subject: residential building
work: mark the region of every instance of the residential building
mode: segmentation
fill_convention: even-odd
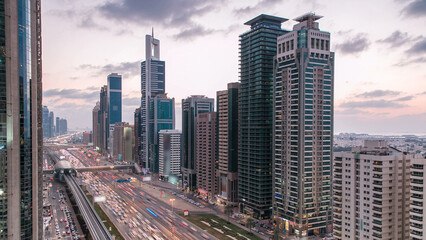
[[[160,130],[158,136],[159,134],[159,175],[170,179],[171,175],[177,178],[180,176],[181,166],[181,138],[182,134],[180,130]]]
[[[217,139],[217,166],[218,200],[226,202],[228,204],[238,204],[238,119],[238,93],[240,85],[239,83],[229,83],[227,89],[222,91],[217,91],[217,132],[218,130]]]
[[[334,237],[338,240],[375,239],[409,239],[410,176],[410,156],[393,148],[387,146],[387,141],[370,141],[366,140],[363,146],[354,148],[349,152],[336,152],[334,160],[333,199]]]
[[[421,155],[411,159],[410,190],[410,228],[410,240],[422,240],[426,238],[426,197],[424,193],[424,189],[426,189],[426,158],[422,158]]]
[[[240,123],[239,127],[238,164],[238,191],[241,210],[246,213],[256,218],[268,218],[271,216],[272,196],[272,150],[273,80],[273,59],[276,54],[277,42],[277,37],[287,32],[281,29],[281,23],[288,19],[262,14],[244,24],[250,26],[250,30],[240,35],[240,77],[239,106],[239,118]]]
[[[154,142],[155,142],[153,138],[157,138],[158,131],[152,130],[150,122],[156,122],[156,119],[149,118],[153,115],[151,107],[155,101],[152,99],[158,95],[165,95],[165,62],[160,60],[160,41],[154,38],[154,34],[151,35],[146,35],[146,49],[145,47],[146,56],[145,60],[141,64],[141,91],[142,95],[141,102],[141,135],[140,140],[142,145],[141,156],[141,160],[140,164],[145,168],[158,172],[158,165],[154,166],[155,163],[158,162],[158,158],[156,158],[156,154]],[[173,120],[174,122],[174,115]]]
[[[309,235],[332,232],[331,193],[333,130],[333,117],[334,53],[330,51],[330,34],[320,30],[317,20],[322,17],[311,13],[309,13],[295,19],[298,23],[294,26],[292,31],[278,37],[274,78],[274,126],[273,139],[274,147],[273,151],[274,167],[274,216],[294,222],[294,230],[301,235],[307,234]]]
[[[217,139],[216,136],[217,128],[216,130],[217,112],[209,112],[207,113],[200,113],[197,120],[196,141],[196,155],[195,164],[196,168],[197,190],[200,196],[205,199],[213,199],[217,192],[216,163],[216,151],[217,153],[216,144]]]
[[[93,145],[95,149],[99,149],[100,139],[100,102],[97,102],[95,107],[93,108],[92,113],[92,125],[93,141]]]
[[[42,196],[43,136],[42,80],[41,63],[41,4],[39,0],[19,0],[17,1],[1,1],[0,14],[0,45],[2,50],[0,56],[0,82],[2,91],[0,91],[0,217],[0,239],[13,239],[34,240],[43,239],[42,202]]]
[[[196,191],[196,168],[195,164],[196,152],[196,147],[197,121],[199,114],[214,111],[214,99],[199,95],[194,95],[182,100],[182,164],[181,168],[182,174],[182,188],[187,191],[194,192]]]

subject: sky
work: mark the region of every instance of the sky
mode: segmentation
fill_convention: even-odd
[[[154,27],[154,37],[160,40],[160,59],[166,61],[166,91],[169,97],[174,97],[176,102],[176,128],[181,129],[181,100],[191,95],[205,95],[214,99],[217,91],[226,89],[227,83],[239,81],[239,35],[250,29],[244,23],[260,14],[268,14],[290,19],[281,26],[290,31],[296,22],[292,19],[311,11],[324,17],[318,21],[320,29],[331,33],[331,50],[335,52],[335,133],[348,132],[378,134],[426,134],[426,0],[248,0],[242,1],[226,0],[42,0],[43,73],[43,103],[59,117],[66,118],[70,129],[92,129],[92,110],[99,98],[100,88],[106,84],[107,74],[114,72],[123,75],[123,121],[133,124],[133,112],[140,104],[140,63],[145,58],[145,35],[151,33]]]

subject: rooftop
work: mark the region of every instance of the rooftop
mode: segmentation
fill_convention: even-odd
[[[316,15],[315,13],[311,12],[309,13],[307,13],[298,17],[293,20],[300,22],[301,22],[311,19],[314,21],[315,21],[323,17],[324,16]]]
[[[286,21],[288,21],[288,19],[274,16],[269,15],[265,14],[262,14],[250,20],[243,24],[248,25],[254,26],[252,25],[265,21],[271,22],[275,22],[275,23],[280,25],[282,23]]]

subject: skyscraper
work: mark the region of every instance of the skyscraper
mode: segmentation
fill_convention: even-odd
[[[410,239],[415,240],[423,240],[426,232],[426,198],[424,189],[426,188],[426,159],[420,156],[416,156],[416,158],[411,159],[411,164],[410,199],[410,225]]]
[[[333,231],[335,239],[340,240],[373,239],[409,239],[410,225],[410,156],[393,148],[388,147],[386,141],[374,141],[365,141],[363,146],[354,148],[349,152],[335,152],[334,169],[333,198],[333,212],[334,222]],[[415,193],[411,199],[423,203],[423,199],[416,198]],[[317,212],[314,211],[308,214],[324,212],[322,209]],[[328,208],[327,204],[320,207]],[[307,190],[304,194],[311,194]],[[311,223],[313,228],[315,223]],[[316,221],[320,223],[324,221]]]
[[[173,180],[169,176],[173,176],[177,178],[180,174],[181,152],[181,137],[182,133],[178,130],[160,130],[159,133],[159,175],[165,177],[169,177],[169,181]]]
[[[108,148],[109,123],[109,111],[108,102],[107,87],[105,84],[102,88],[101,86],[100,95],[100,108],[98,118],[99,116],[99,126],[100,124],[99,131],[99,145],[98,143],[101,152],[106,153]]]
[[[55,135],[58,136],[59,134],[59,128],[60,122],[59,124],[60,118],[58,117],[56,117],[55,131]]]
[[[198,117],[200,113],[213,112],[214,110],[214,99],[203,96],[198,95],[194,95],[182,100],[182,167],[181,165],[182,173],[182,187],[187,191],[196,191],[196,168],[195,164],[196,152],[196,126]]]
[[[217,166],[218,190],[218,197],[229,204],[236,204],[238,201],[238,95],[240,84],[238,83],[228,83],[228,90],[218,91],[217,94],[217,116],[218,133],[217,137],[218,147],[217,154],[218,162]]]
[[[43,134],[42,129],[43,115],[42,117],[41,60],[40,0],[18,0],[16,1],[1,1],[0,8],[0,45],[2,49],[0,56],[0,80],[2,91],[0,91],[0,125],[1,129],[0,135],[0,239],[42,239],[42,198],[41,194],[42,178],[42,140]]]
[[[158,131],[162,129],[174,129],[174,99],[167,99],[165,92],[165,62],[160,60],[160,41],[154,38],[153,34],[151,35],[146,35],[146,49],[145,47],[146,56],[145,60],[141,64],[141,91],[142,95],[141,102],[141,135],[140,139],[141,143],[141,162],[140,164],[154,172],[158,172]],[[167,117],[170,123],[164,124],[160,124],[157,118],[159,113],[167,111],[173,115]],[[164,104],[167,100],[170,104]],[[158,105],[159,101],[163,102]],[[169,105],[173,103],[173,107]],[[160,109],[163,107],[167,109]]]
[[[114,159],[121,161],[132,162],[133,160],[133,143],[134,139],[133,132],[133,127],[127,123],[123,122],[118,122],[120,123],[115,123],[113,133],[113,142],[114,140],[113,147],[111,153]]]
[[[112,73],[108,75],[107,80],[107,96],[108,100],[109,116],[109,123],[112,127],[115,123],[123,121],[122,120],[122,77],[116,73]]]
[[[47,106],[43,106],[42,113],[42,118],[43,120],[42,124],[43,128],[43,138],[49,138],[50,136],[49,131],[50,127],[49,114],[49,110]]]
[[[251,26],[250,31],[240,35],[240,79],[241,83],[239,95],[239,114],[240,124],[239,128],[238,167],[239,176],[238,183],[238,191],[242,209],[245,212],[252,215],[257,218],[266,218],[271,215],[272,197],[272,138],[273,82],[273,58],[276,53],[277,37],[285,33],[281,28],[281,23],[287,19],[262,14],[244,24]]]
[[[216,164],[216,126],[217,114],[214,112],[209,112],[207,113],[200,113],[197,120],[196,143],[196,166],[197,190],[201,197],[205,199],[212,199],[216,195],[217,191]]]
[[[49,137],[54,137],[55,135],[55,130],[54,119],[55,121],[54,117],[54,113],[52,112],[53,111],[49,112]]]
[[[322,17],[310,13],[294,19],[299,23],[294,26],[292,31],[278,37],[278,45],[275,62],[274,87],[274,135],[273,139],[274,145],[273,153],[274,165],[274,216],[287,220],[292,222],[296,233],[302,234],[306,233],[311,234],[330,232],[332,224],[331,201],[331,176],[333,137],[333,97],[334,75],[334,53],[330,51],[330,33],[319,30],[319,24],[315,21]]]
[[[93,147],[96,148],[98,147],[99,149],[100,135],[100,121],[99,117],[100,111],[100,104],[98,101],[93,109],[92,114],[92,124],[93,142]]]
[[[141,162],[142,147],[141,136],[142,132],[141,131],[141,107],[137,108],[136,107],[134,114],[134,141],[135,141],[133,158],[134,158],[133,162],[140,164]]]
[[[66,134],[68,130],[67,125],[67,121],[68,120],[64,119],[61,118],[59,122],[60,126],[59,124],[59,134],[61,135]]]

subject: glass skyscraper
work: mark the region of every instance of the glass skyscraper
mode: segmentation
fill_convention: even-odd
[[[41,101],[41,56],[40,1],[34,0],[12,0],[8,1],[0,0],[0,46],[1,50],[0,55],[0,180],[0,239],[42,239],[42,222],[41,217],[42,205],[41,201],[42,169],[42,125],[43,119]]]
[[[238,164],[238,188],[239,200],[241,204],[241,210],[258,218],[266,218],[271,215],[272,199],[272,122],[273,98],[272,94],[273,90],[273,59],[276,53],[277,37],[285,33],[281,28],[281,23],[287,19],[262,14],[244,24],[251,26],[250,31],[240,35],[240,80],[241,82],[239,94],[239,118],[240,123],[239,127]]]
[[[122,122],[122,77],[116,73],[112,73],[108,75],[107,80],[108,91],[109,115],[109,122],[110,126],[111,126],[118,122]]]
[[[332,232],[331,190],[333,133],[333,97],[334,75],[334,53],[330,51],[330,33],[321,31],[317,21],[321,16],[310,13],[294,19],[299,23],[293,27],[293,31],[278,37],[277,49],[275,63],[274,90],[274,183],[274,216],[284,220],[288,230],[300,236]]]

